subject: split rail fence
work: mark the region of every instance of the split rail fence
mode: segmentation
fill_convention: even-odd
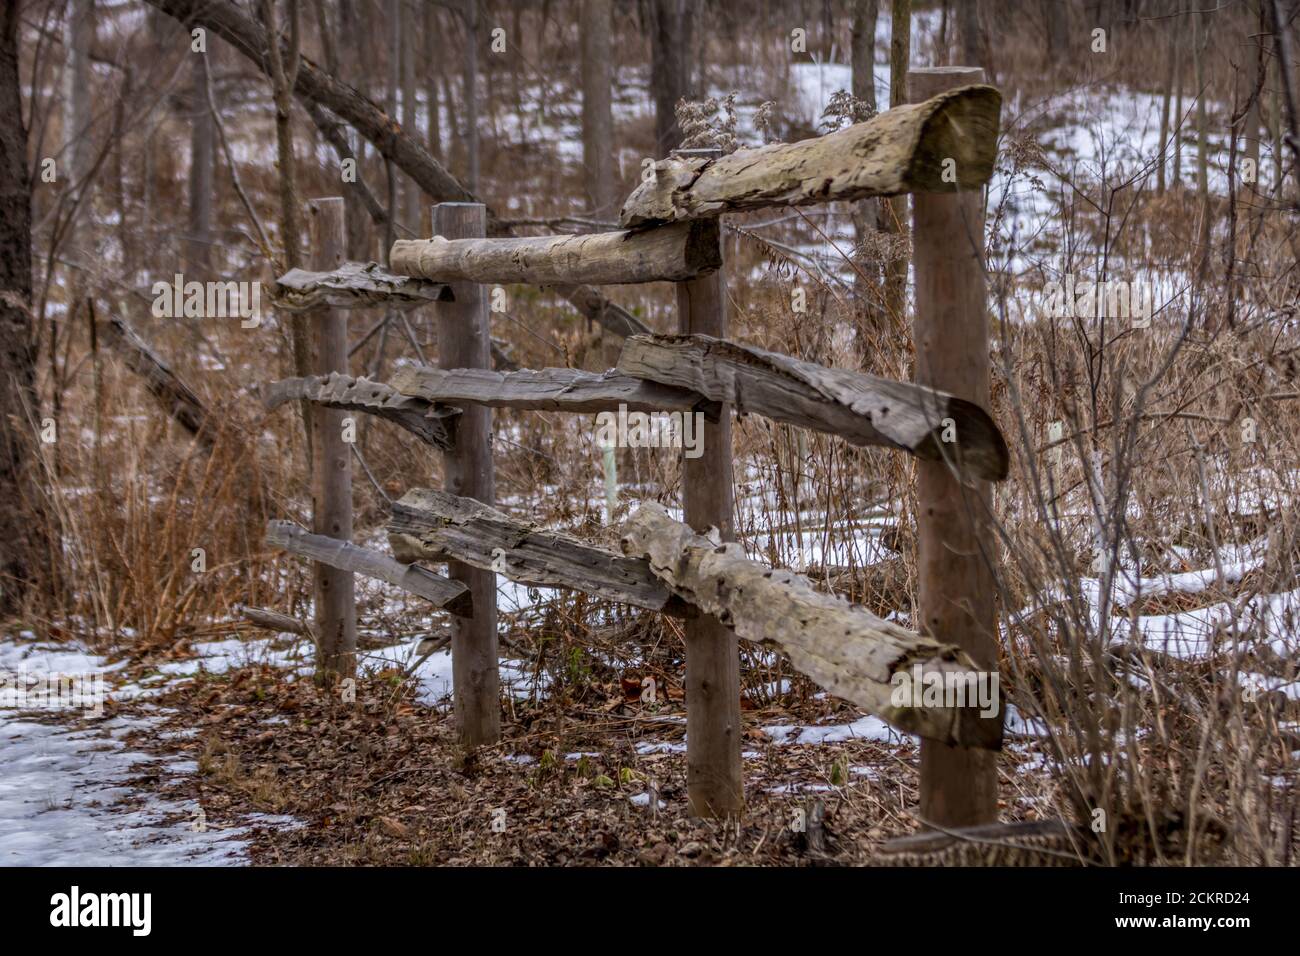
[[[777,647],[805,676],[901,730],[922,736],[922,816],[946,827],[990,822],[997,806],[993,752],[1001,745],[1002,719],[982,717],[974,706],[897,705],[893,676],[922,671],[957,677],[998,667],[987,542],[989,483],[1007,477],[1009,449],[988,412],[988,338],[982,252],[982,187],[992,175],[1001,97],[976,68],[950,67],[909,73],[910,103],[821,138],[718,155],[689,151],[665,158],[625,202],[617,232],[540,238],[487,239],[483,205],[447,202],[433,206],[434,238],[395,242],[387,268],[343,262],[343,201],[329,198],[311,203],[313,271],[296,270],[279,279],[278,305],[313,310],[318,375],[275,382],[264,388],[266,404],[309,403],[315,453],[311,530],[273,520],[267,542],[313,561],[321,672],[335,676],[355,673],[356,639],[353,574],[369,575],[412,592],[452,615],[453,696],[460,740],[468,747],[494,742],[500,733],[495,574],[538,587],[567,588],[685,620],[688,796],[694,814],[726,817],[743,811],[738,638]],[[729,340],[718,217],[731,212],[903,194],[913,192],[916,382],[897,382],[802,360]],[[753,561],[735,541],[730,417],[735,411],[836,435],[855,445],[892,447],[918,458],[919,631],[904,628],[812,587],[807,578]],[[621,529],[621,553],[513,519],[495,508],[491,436],[494,407],[584,413],[637,410],[704,413],[701,456],[683,459],[683,522],[656,503],[643,503]],[[485,284],[590,285],[675,282],[679,331],[627,337],[617,367],[602,374],[563,368],[493,372]],[[393,504],[388,530],[392,556],[352,545],[350,460],[341,420],[347,412],[368,413],[404,429],[443,455],[444,489],[414,488]],[[347,369],[347,312],[375,306],[431,308],[437,317],[439,365],[401,368],[388,383],[352,377]],[[421,566],[446,562],[446,576]]]

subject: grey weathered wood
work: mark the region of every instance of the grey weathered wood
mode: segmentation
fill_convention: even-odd
[[[617,370],[625,374],[691,390],[713,400],[731,403],[737,413],[756,413],[778,421],[836,434],[856,445],[881,445],[903,449],[924,460],[947,461],[961,474],[1000,481],[1008,474],[1009,452],[1004,439],[990,416],[978,405],[926,387],[818,365],[773,352],[704,335],[676,336],[634,336],[627,340]],[[956,442],[943,443],[946,419],[953,420]]]
[[[977,669],[973,660],[959,648],[893,624],[837,596],[816,592],[807,578],[789,571],[775,570],[746,557],[740,544],[716,543],[676,521],[659,504],[647,503],[626,524],[621,541],[624,554],[648,559],[651,570],[684,600],[729,625],[740,638],[772,645],[786,653],[794,667],[833,694],[851,702],[903,731],[950,744],[997,749],[1001,741],[1001,719],[981,719],[975,707],[896,706],[891,699],[895,673],[910,674],[918,663],[924,673],[969,674]]]
[[[672,225],[661,229],[525,238],[398,240],[390,251],[390,266],[396,272],[437,281],[469,281],[481,283],[526,283],[538,285],[623,284],[683,280],[718,269],[721,259],[717,222],[710,221]]]
[[[1001,96],[992,86],[966,86],[914,105],[900,106],[837,132],[791,144],[779,144],[739,151],[715,160],[671,157],[655,164],[656,177],[640,185],[624,203],[619,222],[627,229],[773,206],[791,206],[926,191],[950,192],[956,189],[976,189],[991,178],[995,156]],[[944,159],[954,159],[953,182],[944,182]]]
[[[713,615],[705,614],[688,621],[684,628],[687,723],[687,784],[689,808],[697,816],[723,818],[740,816],[744,808],[744,782],[741,752],[743,730],[740,708],[739,646],[735,634]],[[735,541],[731,411],[726,405],[718,423],[701,428],[698,457],[681,456],[683,521],[700,533],[716,527],[722,541]],[[703,333],[723,340],[727,334],[725,274],[721,271],[676,285],[678,326],[683,333]]]
[[[500,736],[501,703],[498,652],[496,574],[455,560],[449,564],[448,577],[466,584],[473,594],[475,617],[472,621],[452,620],[452,656],[454,710],[460,745],[467,749],[496,742]],[[438,328],[439,365],[445,369],[491,369],[490,321],[485,293],[481,285],[462,281],[453,286],[455,301],[434,306]],[[492,449],[493,412],[489,407],[467,405],[458,421],[456,447],[443,456],[443,481],[445,490],[491,505],[495,503],[495,477]],[[486,228],[486,207],[479,203],[441,203],[432,207],[432,232],[450,241],[482,239]]]
[[[595,373],[563,368],[501,372],[485,369],[437,369],[425,366],[403,366],[391,376],[390,383],[397,392],[429,402],[460,402],[499,407],[584,413],[617,410],[620,404],[637,411],[702,411],[711,422],[718,419],[719,405],[694,392],[611,372]]]
[[[328,376],[314,376],[281,380],[263,386],[262,395],[265,406],[271,410],[287,402],[305,399],[327,407],[365,412],[392,422],[415,435],[428,444],[443,450],[449,450],[454,446],[455,424],[461,412],[455,407],[437,404],[416,396],[403,395],[387,384],[331,372]]]
[[[579,590],[600,598],[683,617],[688,613],[681,601],[652,574],[645,561],[629,558],[611,550],[590,545],[566,533],[541,529],[513,518],[480,502],[432,489],[412,489],[393,505],[388,528],[390,545],[398,561],[430,561],[453,560],[484,569],[492,569],[514,581],[531,586]]]
[[[290,521],[272,520],[267,523],[266,542],[289,552],[336,568],[381,580],[424,598],[440,608],[460,617],[472,618],[472,599],[468,588],[462,582],[450,580],[415,564],[399,562],[390,556],[334,538],[314,534]]]
[[[348,309],[357,308],[387,307],[405,309],[440,301],[451,301],[452,293],[448,285],[390,272],[377,263],[345,262],[336,269],[326,272],[315,272],[298,268],[292,269],[276,280],[273,297],[276,308],[285,311],[301,311],[324,307]]]
[[[917,382],[986,405],[990,395],[990,351],[988,309],[985,286],[983,196],[976,191],[945,195],[919,194],[913,198],[913,241],[916,294],[913,334]],[[992,491],[988,482],[976,481],[965,487],[942,462],[922,461],[917,467],[917,620],[922,630],[958,644],[980,667],[998,666],[996,584],[991,565],[996,550],[996,533],[990,520]],[[946,828],[991,823],[997,816],[998,771],[992,755],[925,740],[921,749],[920,807],[923,819]],[[908,72],[908,97],[917,102],[956,85],[983,81],[983,70],[971,67],[948,67]]]
[[[351,448],[343,439],[343,411],[314,404],[309,417],[315,461],[312,476],[312,531],[346,541],[352,538]],[[316,629],[319,639],[316,679],[324,684],[356,675],[356,619],[353,574],[318,561],[313,565]],[[312,267],[329,272],[342,262],[346,245],[343,199],[335,197],[313,200],[307,204]],[[327,307],[314,313],[311,328],[317,370],[322,373],[348,372],[347,313]]]

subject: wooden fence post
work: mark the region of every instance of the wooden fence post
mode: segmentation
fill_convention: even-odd
[[[743,812],[744,801],[741,756],[741,728],[738,642],[734,632],[711,615],[702,614],[685,623],[688,798],[692,814],[704,817],[733,817]],[[724,404],[717,424],[705,424],[699,434],[701,454],[694,459],[683,455],[682,492],[685,523],[701,534],[711,526],[718,528],[723,541],[735,541],[733,486],[731,408]],[[680,332],[727,337],[725,281],[721,266],[716,272],[676,284]]]
[[[990,396],[989,332],[984,274],[983,196],[977,191],[949,193],[919,192],[913,195],[913,232],[916,308],[913,325],[917,382],[988,407]],[[993,540],[987,518],[992,486],[978,479],[963,487],[944,461],[918,461],[918,562],[919,630],[966,649],[978,668],[994,670],[998,663],[993,575],[985,553]],[[920,811],[925,820],[941,826],[965,826],[995,821],[997,809],[996,752],[956,747],[926,739],[922,740]],[[909,70],[908,97],[914,103],[957,87],[984,82],[984,70],[968,66]]]
[[[350,541],[353,529],[350,448],[342,433],[348,412],[313,404],[310,414],[315,458],[312,480],[312,531],[318,534]],[[317,680],[323,683],[356,675],[356,623],[353,574],[318,562],[313,564],[316,627],[319,638]],[[334,270],[346,259],[346,243],[344,199],[336,197],[315,199],[308,203],[311,267],[321,271]],[[317,374],[348,373],[347,311],[326,308],[319,311],[313,319],[312,340]]]
[[[500,702],[495,573],[457,562],[449,562],[449,578],[463,582],[472,590],[473,618],[452,620],[453,689],[454,708],[462,746],[467,748],[496,742],[500,735]],[[451,283],[455,302],[437,304],[439,365],[442,369],[491,368],[490,331],[486,297],[480,284],[469,282]],[[444,455],[444,487],[448,492],[495,505],[494,472],[492,456],[492,409],[481,405],[465,405],[456,426],[455,450]],[[486,207],[480,203],[436,203],[432,208],[433,235],[451,239],[482,238],[486,233]]]

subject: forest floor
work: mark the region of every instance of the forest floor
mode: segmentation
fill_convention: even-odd
[[[820,696],[745,709],[746,813],[740,827],[690,817],[686,803],[684,713],[680,698],[642,705],[639,689],[594,685],[607,699],[599,706],[564,695],[517,701],[504,713],[502,743],[466,754],[458,747],[448,702],[421,703],[417,681],[403,680],[400,669],[369,669],[350,703],[315,687],[286,644],[224,641],[158,657],[106,664],[109,697],[100,717],[78,711],[0,712],[0,860],[30,864],[190,865],[836,865],[868,863],[880,839],[915,829],[917,742]],[[8,656],[65,668],[48,646],[7,642]],[[1009,747],[1002,766],[1015,783],[1017,765],[1038,763],[1027,751]],[[797,821],[812,817],[815,800],[823,803],[826,823],[812,841]]]

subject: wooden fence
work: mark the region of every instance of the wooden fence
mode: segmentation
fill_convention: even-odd
[[[957,678],[998,666],[986,523],[990,484],[1008,474],[1008,447],[988,412],[988,340],[982,254],[982,188],[993,172],[1001,97],[979,70],[955,67],[909,73],[912,103],[824,137],[719,156],[694,151],[666,158],[626,202],[619,232],[531,239],[487,239],[483,205],[446,202],[433,207],[434,238],[394,243],[388,270],[341,262],[342,200],[313,202],[313,271],[296,270],[279,279],[277,305],[317,311],[317,375],[271,383],[263,389],[266,404],[310,403],[316,456],[312,530],[272,521],[267,541],[315,562],[320,670],[327,677],[354,672],[356,645],[352,574],[370,575],[420,595],[452,615],[453,690],[458,731],[465,747],[493,742],[500,733],[495,574],[530,585],[566,588],[685,619],[688,796],[693,813],[725,818],[743,810],[738,638],[774,645],[820,686],[922,739],[922,808],[925,818],[946,827],[992,821],[997,802],[993,755],[1002,740],[1002,717],[980,716],[976,707],[897,703],[893,679],[916,668]],[[729,341],[718,217],[728,212],[900,194],[914,191],[916,383],[894,382]],[[892,447],[918,458],[920,632],[900,627],[815,588],[802,576],[756,563],[735,543],[731,429],[733,410],[836,435],[853,444]],[[683,458],[683,522],[655,503],[642,504],[622,529],[622,554],[513,519],[495,509],[491,451],[492,409],[502,407],[586,413],[619,409],[704,413],[701,455]],[[655,281],[677,284],[678,334],[631,334],[615,370],[600,374],[565,368],[493,372],[484,284],[517,283],[563,288]],[[347,410],[374,415],[412,433],[444,455],[444,490],[414,488],[394,504],[388,528],[392,557],[351,544],[350,464],[339,421]],[[432,308],[438,320],[439,367],[405,367],[384,383],[348,375],[345,309],[377,306]],[[414,563],[447,562],[445,577]]]

